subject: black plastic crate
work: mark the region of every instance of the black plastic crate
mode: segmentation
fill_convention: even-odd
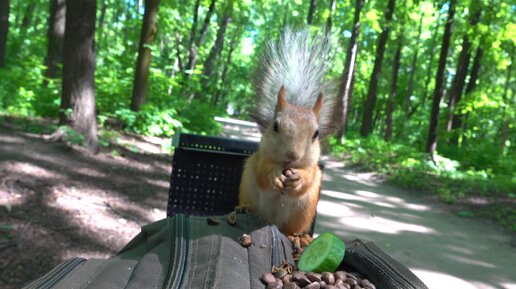
[[[180,134],[179,138],[175,140],[175,150],[173,159],[168,201],[167,216],[171,216],[178,213],[193,215],[219,215],[231,212],[238,203],[239,186],[245,159],[257,149],[259,143],[218,137],[184,134]]]
[[[205,136],[190,134],[180,134],[178,139],[174,140],[174,146],[184,149],[199,151],[204,151],[216,153],[231,154],[239,154],[248,156],[257,150],[258,146],[258,142],[257,142],[220,137],[210,136]]]

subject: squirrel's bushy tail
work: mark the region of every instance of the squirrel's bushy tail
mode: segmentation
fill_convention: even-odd
[[[319,131],[322,136],[328,134],[335,125],[336,105],[336,95],[332,85],[323,79],[327,69],[326,63],[329,50],[329,39],[325,36],[319,35],[311,36],[308,30],[298,30],[286,29],[280,36],[278,41],[268,43],[261,55],[255,76],[256,106],[251,114],[251,118],[263,129],[271,123],[274,116],[278,92],[281,86],[285,86],[287,101],[294,105],[311,108],[315,103],[319,93],[323,92],[323,105],[320,116]]]

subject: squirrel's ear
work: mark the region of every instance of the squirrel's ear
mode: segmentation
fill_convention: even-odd
[[[314,105],[312,109],[312,111],[317,115],[315,116],[319,117],[323,102],[323,96],[322,92],[321,92],[318,97],[315,104]]]
[[[285,89],[283,84],[280,89],[278,94],[278,98],[276,108],[276,112],[286,107],[287,103],[285,95]]]

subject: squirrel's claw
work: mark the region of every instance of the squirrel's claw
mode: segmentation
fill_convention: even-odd
[[[283,174],[286,178],[286,180],[296,180],[300,178],[300,175],[293,169],[287,169],[283,171]]]
[[[271,182],[273,187],[277,189],[280,193],[287,194],[291,192],[300,191],[303,181],[300,175],[295,170],[291,169],[287,169],[285,170],[276,172],[276,174],[271,174]]]
[[[300,179],[300,175],[298,174],[291,174],[291,175],[287,177],[286,181],[290,181],[291,182],[296,181]]]
[[[235,206],[233,213],[234,212],[237,214],[246,214],[252,211],[250,207],[238,205],[239,206]]]
[[[282,192],[285,187],[286,176],[280,171],[277,172],[270,175],[271,178],[271,182],[272,186],[281,192]]]
[[[302,179],[300,175],[293,170],[289,169],[284,172],[287,174],[286,178],[284,182],[284,186],[287,191],[294,191],[299,190],[302,184]]]

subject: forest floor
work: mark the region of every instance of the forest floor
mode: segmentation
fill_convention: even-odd
[[[23,132],[23,128],[4,122],[0,126],[0,288],[8,289],[17,288],[39,277],[66,259],[78,256],[103,258],[115,254],[140,231],[140,226],[166,217],[171,160],[170,154],[161,153],[161,145],[158,139],[121,135],[119,145],[101,149],[100,154],[92,154],[79,146],[48,141],[46,135]]]
[[[166,140],[121,134],[116,143],[94,155],[79,146],[48,141],[48,135],[44,135],[46,125],[36,133],[27,133],[27,127],[34,127],[35,123],[24,125],[5,119],[0,125],[0,288],[18,288],[44,274],[61,262],[71,257],[104,258],[114,254],[139,232],[140,226],[165,217],[171,164],[170,154],[163,151],[163,144]],[[416,195],[390,185],[374,174],[354,172],[335,159],[326,157],[325,176],[315,232],[333,231],[346,239],[358,238],[368,241],[373,241],[390,255],[408,267],[431,288],[479,288],[484,289],[497,288],[516,289],[516,242],[514,233],[507,232],[491,221],[456,216],[457,208],[436,202],[433,198]],[[251,139],[258,137],[255,133],[246,133],[243,137],[238,126],[227,126],[224,134]]]

